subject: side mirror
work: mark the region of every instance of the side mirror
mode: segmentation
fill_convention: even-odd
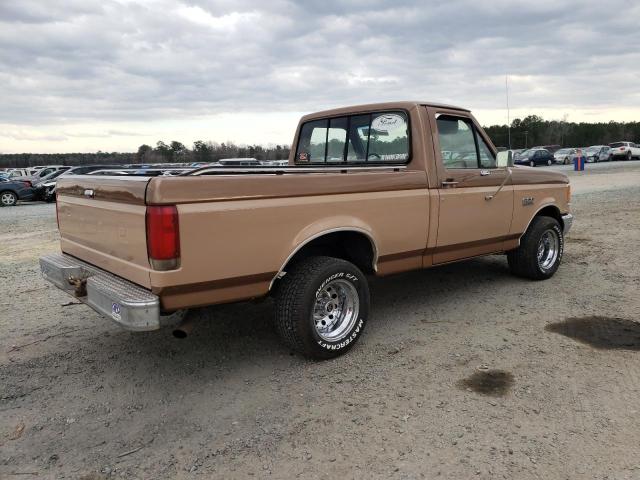
[[[497,153],[497,167],[510,167],[514,165],[513,158],[513,150],[507,150],[505,151],[501,151]]]

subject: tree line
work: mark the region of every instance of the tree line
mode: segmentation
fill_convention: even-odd
[[[136,152],[127,153],[113,152],[44,154],[27,153],[13,154],[0,154],[0,168],[17,167],[28,167],[38,165],[136,164],[151,163],[175,163],[212,162],[226,158],[250,157],[260,160],[280,160],[288,158],[290,149],[288,145],[263,146],[259,145],[237,145],[231,142],[221,143],[206,141],[196,141],[190,149],[179,141],[164,142],[159,140],[155,146],[141,145]],[[640,122],[625,122],[577,123],[564,120],[546,120],[536,115],[530,115],[522,119],[517,118],[512,121],[510,131],[511,149],[548,145],[557,145],[565,147],[582,147],[591,145],[608,144],[617,141],[629,141],[640,143]],[[509,147],[509,127],[505,124],[484,127],[494,144],[499,147]]]
[[[288,159],[290,147],[285,145],[264,146],[260,145],[237,145],[232,142],[221,143],[206,141],[196,141],[190,149],[180,142],[174,141],[167,143],[159,140],[154,147],[144,144],[140,146],[136,152],[126,153],[115,152],[79,153],[58,153],[48,154],[34,153],[0,154],[0,168],[14,168],[29,167],[40,165],[59,165],[126,164],[170,163],[189,163],[200,162],[207,163],[226,158],[255,158],[259,160],[279,160]]]
[[[628,141],[640,143],[640,122],[611,122],[589,123],[583,122],[577,123],[564,120],[546,120],[536,115],[531,115],[521,119],[517,118],[510,124],[511,149],[529,148],[534,146],[557,145],[564,147],[584,147],[592,145],[605,145],[618,141]],[[497,147],[509,147],[509,129],[506,124],[485,127],[486,132]]]

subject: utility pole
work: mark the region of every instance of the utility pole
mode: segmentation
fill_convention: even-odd
[[[505,83],[506,99],[507,115],[508,137],[508,149],[511,150],[511,143],[510,122],[510,115],[509,100],[508,79],[508,74],[506,74],[505,77]]]

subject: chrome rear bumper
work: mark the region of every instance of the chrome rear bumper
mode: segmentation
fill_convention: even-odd
[[[563,233],[566,235],[569,231],[571,228],[573,223],[574,217],[571,213],[567,213],[569,214],[562,215],[563,224],[564,226]]]
[[[41,271],[45,279],[112,320],[125,329],[137,331],[155,330],[160,328],[160,298],[142,287],[66,254],[52,254],[40,258]]]

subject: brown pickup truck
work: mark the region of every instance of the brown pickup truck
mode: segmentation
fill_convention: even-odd
[[[58,181],[57,211],[62,253],[41,257],[40,264],[45,278],[131,331],[159,329],[163,316],[194,307],[246,300],[271,294],[276,297],[276,327],[285,344],[310,357],[327,358],[346,352],[362,334],[369,315],[368,275],[386,275],[491,254],[506,254],[512,273],[538,281],[553,276],[561,261],[565,235],[572,223],[568,177],[558,172],[513,166],[508,152],[499,153],[467,109],[424,102],[393,102],[335,109],[308,115],[300,120],[287,167],[204,167],[175,177],[66,176]]]

